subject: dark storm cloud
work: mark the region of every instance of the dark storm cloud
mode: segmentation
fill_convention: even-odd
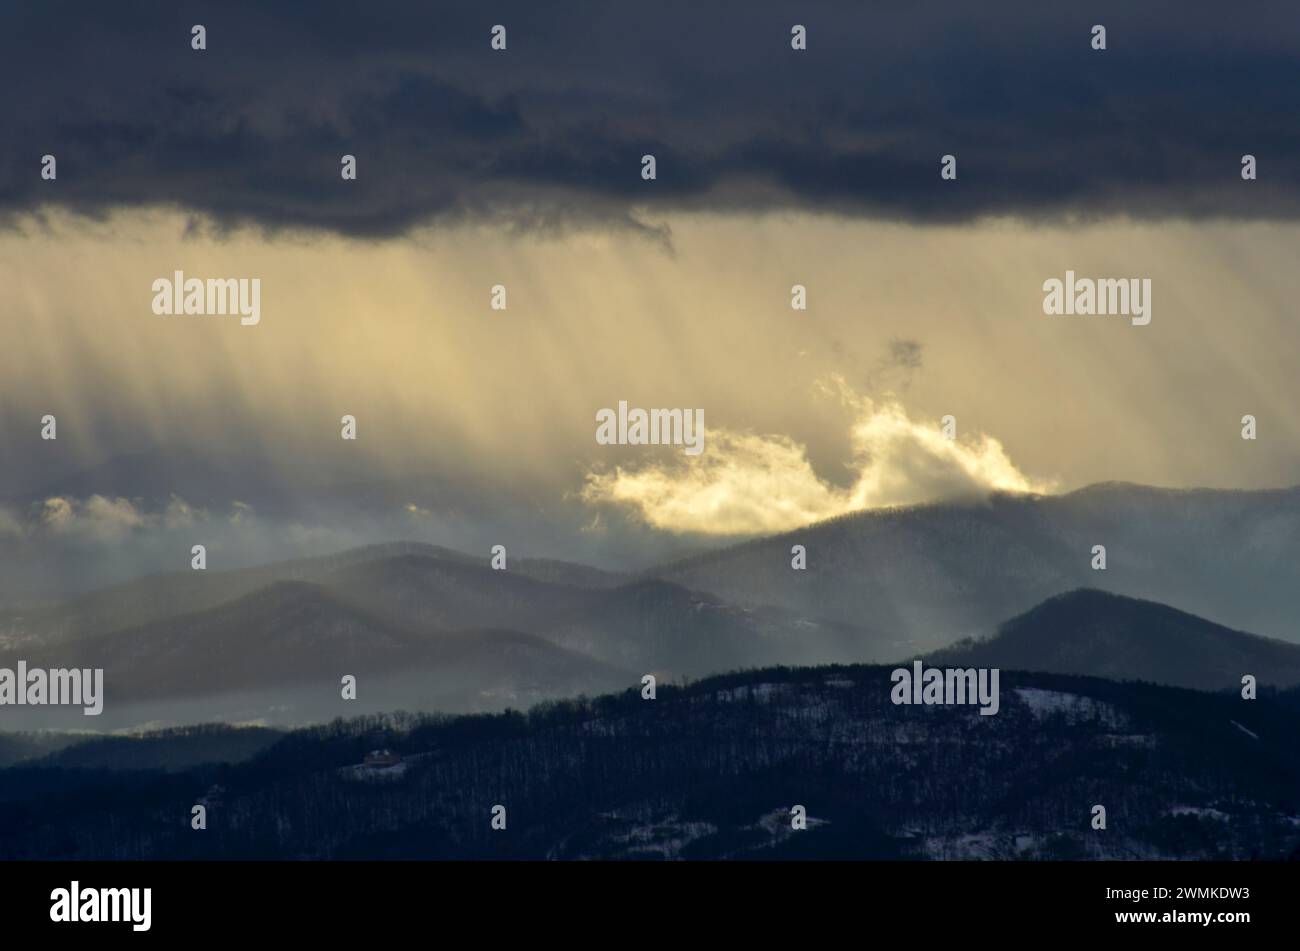
[[[635,223],[643,210],[754,211],[800,209],[924,222],[962,221],[993,213],[1045,220],[1095,216],[1289,218],[1300,216],[1300,19],[1289,2],[1229,9],[1219,4],[1175,2],[1092,6],[1042,4],[682,3],[227,3],[54,3],[7,5],[0,15],[0,219],[54,205],[95,216],[125,206],[181,206],[223,227],[320,228],[363,237],[397,234],[424,222],[486,218],[522,227]],[[342,183],[338,163],[344,152],[358,156],[359,181]],[[792,23],[808,27],[809,50],[795,53],[788,44]],[[489,30],[498,22],[510,31],[506,53],[489,49]],[[58,183],[39,179],[40,155],[58,156]],[[1240,180],[1241,154],[1258,156],[1260,181]],[[939,158],[957,155],[959,180],[940,181]],[[658,182],[640,180],[640,156],[657,156]],[[190,50],[190,26],[207,26],[208,50]],[[1092,24],[1108,28],[1108,50],[1090,49]]]

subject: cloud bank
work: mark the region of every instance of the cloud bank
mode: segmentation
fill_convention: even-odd
[[[660,215],[672,211],[813,211],[930,223],[1009,215],[1031,220],[1099,217],[1293,219],[1300,217],[1300,88],[1293,80],[1300,28],[1291,3],[1265,2],[1236,17],[1209,3],[1094,4],[1088,10],[1017,0],[993,8],[959,3],[876,5],[758,1],[744,5],[535,3],[455,4],[280,2],[106,4],[7,4],[0,13],[0,73],[17,93],[0,101],[0,221],[56,206],[95,216],[123,207],[176,207],[196,215],[196,227],[327,230],[367,239],[405,233],[419,225],[480,219],[530,231],[570,225],[643,228],[662,236]],[[1240,156],[1258,155],[1259,181],[1240,180]],[[39,160],[47,152],[58,159],[58,180],[42,181]],[[940,156],[957,156],[958,180],[940,181]],[[641,181],[641,156],[657,156],[658,180]],[[339,177],[343,154],[357,156],[357,181]],[[208,49],[190,49],[190,28],[206,25]],[[495,24],[508,27],[507,50],[489,49]],[[794,23],[807,27],[807,50],[790,49]],[[1091,49],[1092,25],[1108,28],[1107,50]]]

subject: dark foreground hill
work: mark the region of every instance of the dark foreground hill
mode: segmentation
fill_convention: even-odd
[[[1300,684],[1300,646],[1223,627],[1169,606],[1084,588],[1048,600],[1004,624],[996,636],[985,641],[968,641],[933,653],[927,661],[940,666],[985,666],[1101,677],[1114,680],[1141,680],[1206,690],[1239,689],[1243,675],[1253,675],[1258,683],[1286,687]]]
[[[1300,855],[1300,702],[1267,689],[1260,699],[1058,675],[1001,673],[999,713],[982,717],[974,706],[895,706],[888,667],[830,667],[764,670],[711,678],[684,688],[660,686],[657,700],[636,693],[544,705],[525,715],[368,718],[293,733],[239,765],[193,767],[179,772],[75,769],[33,763],[0,771],[0,859],[69,858],[849,858],[1095,858],[1272,859]],[[378,773],[356,769],[366,751],[382,744],[404,755],[402,767]],[[206,796],[207,829],[190,828],[191,808]],[[806,809],[807,830],[790,827],[793,807]],[[506,809],[506,829],[492,829],[494,805]],[[1106,807],[1106,829],[1092,828],[1094,806]]]

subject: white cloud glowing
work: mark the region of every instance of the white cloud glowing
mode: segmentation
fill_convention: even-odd
[[[999,441],[986,435],[947,439],[939,425],[913,421],[896,401],[877,402],[851,393],[840,378],[832,378],[822,389],[838,394],[854,413],[851,429],[853,484],[843,489],[817,476],[802,445],[785,436],[709,430],[707,450],[700,456],[641,467],[589,473],[581,496],[588,504],[611,504],[629,509],[651,526],[671,532],[728,535],[774,533],[857,511],[983,495],[996,491],[1033,493],[1054,491],[1054,483],[1032,479],[1016,469]]]

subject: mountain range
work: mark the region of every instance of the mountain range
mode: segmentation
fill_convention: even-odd
[[[936,649],[962,637],[987,635],[1003,621],[1065,591],[1088,587],[1170,604],[1224,625],[1300,643],[1300,488],[1261,491],[1171,490],[1124,484],[1101,484],[1059,496],[993,494],[986,501],[938,504],[858,513],[653,568],[652,575],[744,605],[770,605],[849,624],[871,617],[874,627],[905,637],[917,649]],[[805,547],[808,567],[803,573],[790,571],[792,545]],[[1096,545],[1106,547],[1106,569],[1092,568]]]
[[[1278,687],[1300,683],[1300,652],[1291,618],[1300,617],[1296,492],[1175,492],[1109,484],[1059,497],[994,496],[986,501],[862,513],[628,574],[558,560],[511,557],[506,570],[493,570],[487,558],[423,543],[371,545],[325,556],[228,571],[187,571],[150,576],[36,609],[0,611],[0,665],[104,667],[108,711],[93,724],[66,710],[7,708],[8,730],[55,725],[99,729],[209,721],[294,724],[391,709],[467,711],[525,707],[542,699],[621,689],[652,673],[663,682],[748,667],[905,662],[923,655],[938,663],[1089,675],[1214,690],[1239,689],[1243,674]],[[1107,569],[1090,568],[1093,542],[1107,544]],[[357,700],[343,700],[339,681],[347,674],[358,678]],[[807,569],[792,569],[790,547],[805,546]]]

